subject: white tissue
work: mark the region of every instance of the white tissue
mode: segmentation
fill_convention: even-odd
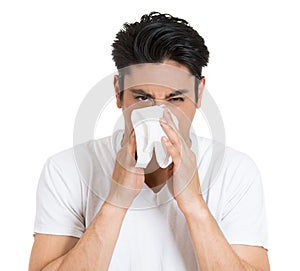
[[[137,162],[135,167],[146,168],[149,163],[152,159],[153,151],[154,150],[156,158],[158,164],[161,168],[165,168],[172,163],[172,159],[162,144],[161,141],[162,136],[166,136],[159,122],[160,118],[163,116],[164,104],[159,106],[152,106],[139,109],[133,110],[131,116],[131,120],[135,131],[137,150]],[[178,129],[178,120],[171,111],[169,111],[176,126]]]

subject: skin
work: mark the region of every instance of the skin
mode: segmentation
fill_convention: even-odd
[[[151,64],[141,68],[131,70],[130,75],[125,77],[123,98],[121,100],[119,86],[117,78],[115,76],[114,84],[116,92],[116,99],[117,107],[123,110],[123,114],[125,121],[125,128],[124,137],[122,141],[122,146],[128,143],[128,138],[133,131],[133,127],[130,119],[132,110],[142,107],[153,105],[153,101],[157,105],[165,104],[168,108],[177,118],[179,122],[179,127],[180,135],[189,147],[191,146],[191,141],[189,137],[189,133],[192,121],[194,117],[197,108],[200,108],[202,95],[205,84],[205,78],[202,79],[198,89],[198,101],[195,105],[194,82],[194,77],[191,77],[188,69],[174,61],[168,60],[163,62],[163,66],[159,68],[157,73],[158,67],[153,67]],[[168,178],[173,174],[173,163],[166,169],[159,168],[153,155],[151,162],[144,171],[145,175],[145,183],[150,187],[158,186],[165,183]],[[172,78],[184,78],[181,80],[177,79],[177,82],[164,80],[163,85],[159,85],[162,76],[168,76]],[[147,81],[155,82],[155,84],[148,84],[141,85],[138,81],[149,82]],[[180,94],[173,96],[179,88],[185,94]],[[155,69],[155,75],[149,76],[153,69]],[[139,81],[134,80],[139,77]],[[171,87],[164,85],[170,85]]]
[[[29,266],[29,271],[44,270],[107,270],[126,213],[132,202],[142,188],[144,181],[150,188],[163,183],[172,175],[173,181],[169,188],[186,219],[198,264],[200,270],[244,271],[248,270],[263,271],[270,270],[266,249],[260,247],[243,245],[230,245],[225,238],[209,210],[201,195],[200,184],[195,155],[190,149],[191,143],[188,135],[188,131],[196,111],[201,105],[202,94],[205,84],[204,78],[199,85],[198,104],[194,103],[195,98],[191,87],[188,92],[183,95],[173,96],[174,100],[166,99],[170,93],[174,92],[174,88],[148,84],[135,86],[152,96],[157,104],[164,103],[174,113],[181,123],[185,120],[178,130],[174,124],[169,112],[165,111],[160,123],[167,136],[162,138],[162,142],[171,156],[173,161],[172,165],[165,169],[158,168],[154,159],[146,169],[139,169],[134,167],[135,163],[136,147],[135,137],[130,120],[131,111],[145,102],[145,98],[139,97],[131,91],[131,86],[125,90],[123,100],[120,99],[120,92],[117,77],[114,81],[117,106],[123,110],[125,121],[125,131],[120,151],[118,152],[113,174],[113,184],[109,196],[92,223],[80,239],[72,237],[40,234],[36,233]],[[167,61],[163,63],[188,72],[187,68],[173,61]]]

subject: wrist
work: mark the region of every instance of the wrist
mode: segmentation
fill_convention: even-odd
[[[129,207],[115,204],[115,202],[114,201],[106,200],[103,204],[101,208],[101,210],[103,213],[112,214],[110,215],[126,214]]]
[[[199,218],[199,219],[203,218],[204,219],[209,211],[207,206],[202,196],[202,195],[199,194],[195,199],[187,204],[179,206],[187,221],[189,221],[194,218]]]
[[[108,205],[112,206],[116,208],[127,210],[129,209],[136,196],[135,194],[135,190],[124,187],[118,184],[114,184],[114,186],[111,190],[106,200],[105,201],[106,205]]]

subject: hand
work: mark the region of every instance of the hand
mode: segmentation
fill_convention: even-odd
[[[144,169],[135,167],[136,162],[135,158],[136,146],[135,134],[134,131],[130,135],[128,143],[123,146],[118,152],[112,177],[112,183],[109,195],[106,201],[110,203],[119,207],[125,208],[129,208],[132,203],[134,199],[139,193],[143,186],[145,178],[144,175]]]
[[[167,136],[168,137],[162,137],[162,143],[172,158],[173,162],[173,180],[167,183],[170,191],[175,198],[179,207],[183,213],[189,212],[190,209],[194,207],[198,200],[204,201],[201,195],[200,181],[197,168],[196,157],[194,153],[187,145],[185,141],[176,127],[169,112],[165,109],[162,119],[159,121],[162,127]]]

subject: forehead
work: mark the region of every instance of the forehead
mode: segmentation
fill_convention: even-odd
[[[195,80],[195,76],[191,74],[185,66],[177,66],[161,63],[149,63],[145,64],[141,64],[129,66],[121,70],[120,73],[124,75],[124,89],[133,88],[137,86],[146,85],[156,85],[178,90],[178,89],[193,90]]]

